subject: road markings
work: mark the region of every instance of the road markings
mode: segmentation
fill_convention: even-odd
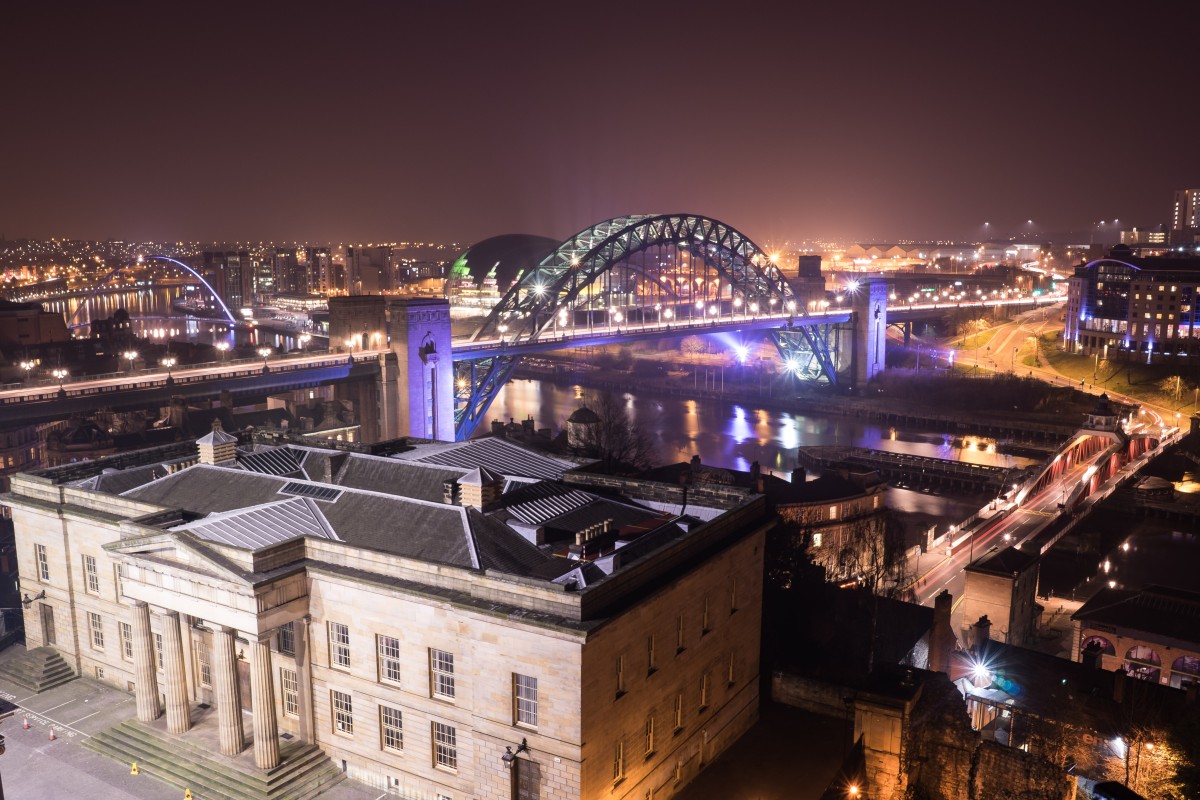
[[[49,712],[62,707],[76,701],[73,699],[53,707],[46,709],[42,711],[35,711],[30,709],[31,713],[40,714],[45,714]]]

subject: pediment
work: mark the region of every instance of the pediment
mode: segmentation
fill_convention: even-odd
[[[124,539],[103,545],[112,556],[136,563],[139,559],[160,567],[164,565],[177,565],[180,569],[189,572],[200,573],[250,586],[246,572],[231,561],[210,549],[190,534],[182,532],[165,532],[143,537]]]

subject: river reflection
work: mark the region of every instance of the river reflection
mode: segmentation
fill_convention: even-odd
[[[185,294],[186,287],[180,284],[152,287],[131,289],[113,289],[86,295],[76,295],[40,301],[46,310],[63,314],[77,333],[87,336],[91,322],[110,318],[119,308],[129,312],[131,326],[135,336],[162,344],[172,341],[185,341],[201,344],[214,344],[224,340],[236,346],[252,346],[267,345],[287,352],[300,346],[295,335],[265,328],[238,326],[232,333],[226,318],[212,319],[185,315],[172,308],[173,301]],[[325,346],[323,339],[315,346]]]
[[[809,413],[792,413],[718,400],[642,397],[625,392],[623,396],[631,417],[653,436],[659,462],[667,463],[685,461],[697,454],[707,464],[747,471],[755,460],[765,469],[787,476],[796,465],[797,447],[827,445],[852,446],[1004,467],[1024,467],[1033,461],[996,452],[995,441],[974,436],[959,442],[946,433],[918,431],[898,431],[863,420]],[[582,387],[530,380],[512,380],[502,388],[490,410],[488,419],[521,420],[532,416],[537,427],[561,430],[567,417],[597,391]],[[980,505],[977,499],[964,502],[914,491],[890,489],[889,502],[894,508],[937,517],[964,517]],[[478,436],[487,433],[486,424],[479,429]]]

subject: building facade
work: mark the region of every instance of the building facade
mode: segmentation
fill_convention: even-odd
[[[218,430],[198,441],[200,454],[106,470],[105,460],[15,477],[7,503],[15,524],[28,645],[55,647],[78,672],[132,692],[142,721],[165,715],[170,734],[187,737],[200,702],[216,706],[223,755],[243,750],[242,707],[252,711],[255,764],[267,770],[279,764],[279,733],[319,745],[347,774],[395,795],[416,798],[670,798],[754,722],[757,716],[763,543],[770,518],[761,495],[704,522],[532,476],[568,466],[499,442],[438,446],[404,460],[301,447],[237,449],[232,436]],[[516,475],[452,465],[463,458],[521,465]]]
[[[1158,257],[1136,258],[1115,250],[1112,255],[1077,268],[1068,282],[1068,301],[1064,337],[1068,346],[1076,351],[1105,358],[1133,357],[1138,354],[1151,359],[1156,353],[1200,355],[1200,334],[1196,304],[1200,275],[1200,259],[1188,257]]]

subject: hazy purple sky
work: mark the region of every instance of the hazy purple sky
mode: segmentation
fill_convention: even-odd
[[[1002,235],[1032,217],[1040,230],[1086,229],[1102,218],[1149,225],[1166,219],[1173,189],[1200,184],[1195,38],[1200,11],[1194,3],[808,3],[772,3],[322,3],[317,11],[302,3],[95,3],[6,5],[0,59],[0,231],[8,236],[147,239],[472,240],[510,231],[563,237],[600,219],[627,213],[687,211],[718,217],[765,244],[812,236],[883,240],[899,237],[979,236],[985,219]]]

